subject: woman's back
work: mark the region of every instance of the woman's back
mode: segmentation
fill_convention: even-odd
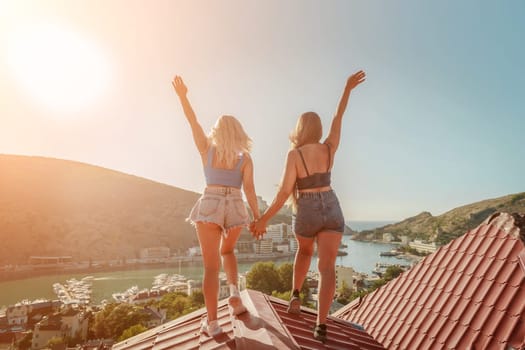
[[[304,178],[310,175],[318,173],[325,173],[329,172],[332,164],[330,150],[327,144],[317,143],[313,144],[307,144],[300,147],[296,150],[302,155],[302,159],[299,156],[296,163],[297,175],[298,179]],[[304,164],[302,160],[304,158]]]

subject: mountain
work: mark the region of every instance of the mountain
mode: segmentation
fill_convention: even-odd
[[[419,239],[435,241],[441,244],[447,243],[451,240],[478,226],[482,221],[494,212],[525,213],[525,192],[522,192],[493,199],[489,199],[459,207],[451,210],[439,216],[434,216],[428,212],[423,212],[417,215],[404,220],[398,223],[388,225],[372,230],[361,231],[353,237],[357,239],[382,239],[382,234],[387,232],[398,236],[405,235],[412,239]]]
[[[146,247],[167,246],[174,252],[182,251],[198,243],[194,229],[185,219],[200,194],[104,168],[77,162],[50,158],[7,155],[0,155],[0,264],[27,263],[29,256],[70,255],[74,260],[134,258],[140,249]],[[289,222],[290,218],[280,216],[273,220]]]

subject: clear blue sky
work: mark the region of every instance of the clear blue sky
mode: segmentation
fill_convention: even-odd
[[[326,131],[348,74],[360,69],[367,71],[368,80],[353,93],[345,118],[342,140],[333,173],[333,182],[348,220],[403,219],[425,210],[437,215],[457,206],[484,199],[524,191],[525,79],[525,2],[521,1],[263,1],[12,1],[0,1],[0,153],[50,156],[95,164],[199,192],[205,187],[200,162],[170,81],[173,74],[181,74],[189,87],[189,96],[205,129],[209,129],[220,114],[232,114],[239,118],[253,139],[257,192],[270,202],[275,193],[288,147],[287,137],[301,112],[315,110],[322,116]]]

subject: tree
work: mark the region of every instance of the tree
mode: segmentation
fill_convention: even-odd
[[[350,302],[352,294],[352,290],[348,287],[348,285],[344,279],[341,286],[337,291],[337,302],[341,303],[342,304],[346,304]]]
[[[138,324],[132,326],[125,330],[123,332],[118,339],[119,342],[134,336],[143,332],[147,330],[147,328],[140,324]]]
[[[285,263],[281,265],[280,265],[278,269],[277,270],[279,277],[280,286],[279,287],[279,291],[282,292],[290,291],[292,290],[293,280],[293,264],[289,263]]]
[[[104,309],[95,315],[95,319],[93,327],[96,338],[111,338],[115,339],[123,333],[123,331],[132,326],[138,324],[146,325],[147,320],[149,319],[149,315],[145,312],[143,308],[128,304],[116,304],[112,303],[107,305]]]
[[[387,282],[392,280],[396,278],[403,272],[404,272],[403,268],[394,265],[392,266],[388,266],[385,272],[383,279]]]
[[[46,343],[47,347],[51,349],[65,349],[66,345],[66,342],[64,338],[60,337],[54,336]]]
[[[205,302],[204,301],[204,296],[202,291],[194,291],[191,296],[192,304],[200,307],[204,306]]]
[[[204,306],[204,298],[202,292],[194,292],[191,297],[183,293],[177,292],[173,292],[167,294],[163,296],[161,300],[153,303],[156,307],[166,310],[166,318],[170,320],[177,318],[183,315],[187,314],[200,308]]]
[[[193,305],[190,297],[182,293],[176,292],[174,293],[169,293],[163,296],[161,300],[157,304],[159,308],[167,310],[166,317],[169,319],[174,319],[182,315],[186,312],[190,312],[196,309]]]
[[[277,271],[273,262],[256,262],[252,267],[246,276],[247,287],[251,289],[257,290],[269,295],[271,295],[273,291],[280,291],[280,283],[279,274]]]

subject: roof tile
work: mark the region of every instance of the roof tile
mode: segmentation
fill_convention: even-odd
[[[114,350],[211,349],[259,349],[263,350],[284,349],[343,349],[380,350],[385,348],[364,331],[350,322],[329,316],[327,321],[329,337],[325,345],[313,338],[312,331],[315,324],[317,315],[315,310],[303,308],[300,315],[291,315],[287,313],[287,303],[279,299],[267,296],[262,293],[249,290],[240,293],[244,303],[249,311],[234,318],[230,316],[226,300],[219,301],[218,316],[219,323],[223,329],[223,334],[212,338],[200,333],[200,320],[206,313],[204,308],[145,332],[114,345]]]
[[[359,304],[353,304],[336,312],[335,316],[362,324],[374,338],[390,349],[468,349],[499,349],[508,344],[518,348],[525,344],[525,247],[523,242],[516,238],[523,234],[525,217],[498,213],[492,215],[479,226],[423,259],[420,263],[391,282],[361,299]],[[520,253],[523,257],[523,269],[519,262]]]

